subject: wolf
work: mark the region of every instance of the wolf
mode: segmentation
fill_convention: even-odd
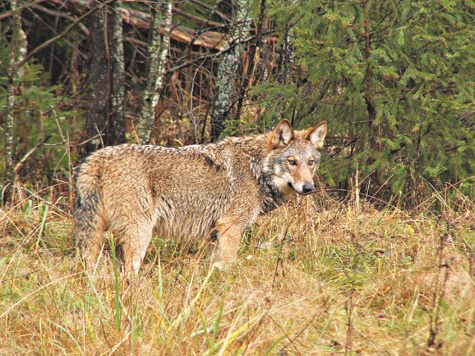
[[[283,204],[294,194],[306,194],[314,189],[313,176],[317,172],[328,124],[324,121],[315,126],[301,131],[294,131],[289,121],[284,119],[272,130],[267,133],[238,138],[229,137],[215,143],[174,148],[149,145],[126,144],[106,147],[93,153],[80,165],[76,180],[76,193],[74,215],[76,246],[85,264],[93,266],[105,242],[106,231],[110,229],[114,233],[116,246],[121,249],[121,255],[126,271],[138,273],[150,242],[155,227],[160,236],[171,238],[206,239],[215,243],[212,262],[221,269],[235,260],[243,232],[252,225],[260,213],[265,213]]]

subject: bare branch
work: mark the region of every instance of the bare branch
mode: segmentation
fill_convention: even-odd
[[[210,10],[214,11],[214,7],[211,6],[201,2],[197,0],[190,0],[190,2],[194,3],[209,10]],[[229,17],[218,11],[216,11],[214,12],[224,20],[230,23],[232,21]],[[220,1],[218,1],[216,5],[215,3],[215,7],[217,6]]]
[[[22,10],[31,7],[35,6],[35,5],[46,1],[48,0],[38,0],[33,2],[22,6]],[[12,11],[7,11],[0,14],[0,20],[2,20],[6,18],[10,17],[14,14],[13,13]]]
[[[70,22],[74,22],[77,21],[77,18],[71,16],[63,12],[57,11],[52,10],[39,5],[31,5],[32,8],[37,10],[48,14],[53,16],[62,17],[70,21]],[[78,25],[85,35],[87,36],[89,35],[89,31],[84,24],[80,23]]]
[[[36,145],[28,152],[26,153],[19,163],[15,166],[14,171],[15,174],[17,174],[19,170],[26,160],[40,147],[50,139],[50,138],[54,135],[50,134]]]
[[[18,68],[22,67],[26,63],[38,52],[59,40],[66,36],[69,32],[85,18],[91,14],[107,5],[116,0],[109,0],[97,7],[92,9],[81,16],[60,34],[45,42],[41,45],[32,50],[18,65]]]

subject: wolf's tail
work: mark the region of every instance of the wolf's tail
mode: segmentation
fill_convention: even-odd
[[[102,203],[100,187],[101,163],[98,157],[90,156],[80,167],[76,181],[76,194],[73,214],[76,245],[82,257],[88,257],[91,253],[94,254],[94,251],[88,251],[99,241],[94,241],[101,235],[99,230],[104,229],[104,224],[101,215],[102,207]]]

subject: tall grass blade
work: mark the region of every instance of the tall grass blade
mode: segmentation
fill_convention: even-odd
[[[201,309],[197,306],[196,308],[200,317],[203,326],[203,330],[205,334],[206,343],[208,347],[209,352],[213,353],[214,351],[214,339],[212,343],[209,337],[208,327],[207,326],[206,321],[202,313]]]
[[[44,229],[46,222],[47,215],[49,210],[49,206],[47,204],[44,208],[44,210],[42,216],[42,220],[39,231],[36,244],[36,249],[38,249],[40,241],[42,241],[42,237]]]
[[[111,231],[111,247],[113,263],[114,270],[115,286],[115,297],[116,319],[116,326],[119,331],[120,329],[120,305],[119,284],[118,271],[117,260],[115,250],[115,246],[114,235]]]
[[[213,349],[215,344],[217,336],[218,336],[219,328],[220,323],[223,316],[224,305],[226,298],[226,296],[229,286],[230,279],[228,279],[228,284],[225,292],[223,298],[218,316],[215,321],[214,325],[212,343],[213,347]]]
[[[258,312],[253,316],[243,325],[235,331],[231,333],[232,327],[229,331],[225,339],[217,343],[214,347],[221,347],[220,351],[218,355],[224,355],[227,348],[236,338],[240,336],[248,330],[262,318],[266,314],[263,312]]]
[[[200,297],[203,291],[207,286],[210,278],[215,267],[211,267],[206,278],[205,279],[202,283],[195,297],[181,312],[177,317],[174,322],[170,325],[170,329],[175,329],[178,324],[188,315],[191,309]]]
[[[53,321],[50,321],[53,325],[68,335],[70,339],[74,342],[77,347],[78,352],[82,355],[85,355],[76,339],[67,328],[64,327]]]

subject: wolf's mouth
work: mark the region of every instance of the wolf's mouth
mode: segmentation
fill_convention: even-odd
[[[291,188],[296,192],[301,195],[304,195],[311,192],[314,188],[313,185],[307,183],[303,185],[302,190],[302,191],[297,190],[293,185],[291,182],[287,182],[287,185]]]
[[[300,194],[302,194],[296,190],[291,182],[287,182],[287,185],[291,188],[296,192]]]

